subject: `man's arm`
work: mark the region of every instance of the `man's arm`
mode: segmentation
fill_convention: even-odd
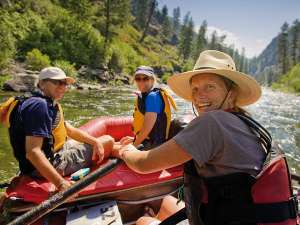
[[[93,146],[93,157],[94,161],[98,156],[98,163],[100,163],[104,158],[106,156],[110,155],[110,152],[114,143],[114,139],[111,137],[107,135],[105,135],[99,138],[96,138],[90,135],[86,132],[77,128],[73,127],[70,123],[65,123],[66,128],[68,137],[80,142],[89,144]]]
[[[63,190],[70,186],[70,183],[65,180],[55,169],[49,161],[41,150],[43,142],[43,137],[27,136],[26,137],[26,158],[30,161],[40,174],[55,185],[58,190]]]
[[[69,137],[79,142],[86,143],[92,145],[93,145],[97,142],[97,138],[94,137],[90,135],[86,132],[75,127],[68,123],[65,123],[65,125],[67,132],[68,137]]]
[[[144,118],[144,122],[141,130],[136,137],[135,142],[134,140],[134,145],[137,146],[139,145],[147,138],[154,126],[157,118],[157,113],[153,112],[146,112]]]

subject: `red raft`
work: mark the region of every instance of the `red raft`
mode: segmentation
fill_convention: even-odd
[[[182,166],[175,167],[170,169],[155,173],[149,174],[139,174],[131,170],[123,163],[116,167],[112,172],[101,178],[81,191],[78,197],[73,201],[63,205],[55,211],[68,210],[74,206],[83,205],[81,206],[98,204],[104,201],[111,200],[117,201],[124,222],[134,221],[141,216],[145,204],[159,205],[162,198],[167,195],[175,193],[182,184],[182,177],[183,173]],[[43,179],[37,180],[27,176],[20,176],[13,179],[9,187],[6,191],[7,197],[5,204],[10,206],[6,210],[15,215],[26,212],[34,206],[49,198],[55,189],[54,185]],[[117,140],[125,136],[133,136],[132,129],[132,117],[101,117],[90,121],[81,128],[93,136],[98,137],[107,134],[112,136]]]

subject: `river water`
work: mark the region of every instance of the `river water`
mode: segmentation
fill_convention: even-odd
[[[296,172],[300,173],[300,96],[273,91],[264,87],[262,97],[259,102],[247,108],[247,109],[253,116],[257,120],[267,128],[272,135],[274,140],[279,143],[286,153],[292,172]],[[104,89],[100,91],[69,91],[61,102],[64,109],[66,120],[75,126],[80,126],[89,120],[99,116],[109,116],[132,115],[134,96],[132,88],[119,88],[117,87]],[[18,167],[17,163],[13,157],[9,142],[6,129],[0,125],[0,183],[10,180],[8,179],[17,173]],[[174,96],[179,109],[174,116],[178,116],[192,113],[191,109],[191,105],[185,102],[181,99]],[[0,92],[0,102],[3,102],[7,97],[16,94],[14,93]]]

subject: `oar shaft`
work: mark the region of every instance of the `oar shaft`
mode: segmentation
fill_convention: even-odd
[[[29,211],[18,217],[7,225],[19,225],[30,224],[34,222],[43,216],[47,214],[62,204],[70,197],[89,185],[97,180],[100,176],[104,176],[117,166],[122,160],[116,159],[112,159],[105,165],[96,170],[92,173],[88,175],[73,185],[68,189],[62,192],[60,192],[54,195]]]

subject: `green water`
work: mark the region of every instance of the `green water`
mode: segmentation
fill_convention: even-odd
[[[296,172],[300,173],[300,114],[300,97],[298,96],[276,92],[267,89],[263,89],[263,95],[260,101],[247,109],[250,113],[270,131],[275,141],[279,143],[287,154],[289,163],[292,169],[292,172]],[[62,102],[66,120],[75,126],[80,126],[89,120],[99,116],[109,116],[132,115],[134,96],[132,88],[108,88],[100,91],[71,91],[67,93]],[[6,129],[0,126],[0,183],[10,180],[8,179],[16,174],[18,168],[17,164],[12,155]],[[179,109],[174,116],[178,116],[192,113],[191,109],[191,105],[174,96]],[[3,102],[7,97],[16,94],[14,93],[0,92],[0,102]]]

